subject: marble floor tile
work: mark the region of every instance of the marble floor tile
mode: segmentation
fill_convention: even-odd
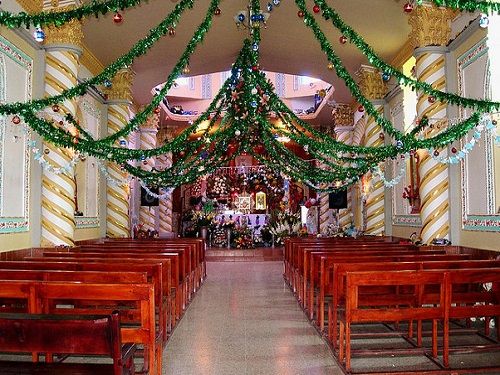
[[[310,325],[303,313],[298,307],[295,298],[284,284],[282,276],[282,262],[257,262],[253,263],[239,262],[209,262],[207,266],[207,280],[189,307],[165,348],[163,374],[174,375],[234,375],[238,374],[261,375],[341,374],[327,346]]]

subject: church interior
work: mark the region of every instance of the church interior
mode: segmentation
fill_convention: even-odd
[[[500,28],[500,2],[472,0],[264,0],[3,0],[0,4],[0,328],[0,374],[219,374],[500,374],[500,134],[497,130],[500,110]]]

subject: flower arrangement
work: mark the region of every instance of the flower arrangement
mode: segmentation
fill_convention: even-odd
[[[253,247],[253,239],[252,232],[251,228],[245,226],[241,226],[233,229],[231,233],[231,237],[232,243],[235,248],[240,248],[244,249]]]
[[[300,216],[297,214],[291,214],[287,212],[283,211],[275,211],[271,216],[269,226],[269,230],[272,235],[274,235],[274,239],[276,244],[283,245],[285,237],[298,236],[302,226],[301,223]]]

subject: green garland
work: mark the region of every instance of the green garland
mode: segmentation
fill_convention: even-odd
[[[480,0],[432,0],[435,5],[441,7],[445,7],[457,9],[470,12],[479,11],[486,13],[500,13],[500,3],[496,2]],[[417,2],[421,4],[422,0],[419,0]]]
[[[470,108],[484,112],[492,112],[500,110],[500,102],[495,102],[477,99],[465,98],[455,94],[441,91],[435,89],[429,84],[412,78],[405,75],[397,69],[383,61],[355,30],[346,24],[335,10],[327,5],[325,0],[315,0],[315,2],[320,8],[325,20],[331,19],[333,25],[346,37],[367,57],[370,64],[381,71],[397,78],[400,84],[412,87],[436,98],[437,101],[445,102],[466,108]],[[326,46],[328,42],[320,29],[316,36],[318,40],[321,44]],[[307,12],[304,0],[295,0],[298,7]],[[313,23],[310,27],[314,27],[316,32],[317,25],[309,13],[308,21]]]
[[[99,74],[73,87],[63,91],[61,94],[41,99],[34,100],[26,102],[19,102],[0,105],[0,114],[7,115],[19,114],[24,109],[35,111],[39,111],[51,106],[85,94],[87,90],[93,86],[102,85],[113,78],[119,70],[131,66],[133,62],[136,58],[145,54],[159,39],[167,34],[170,27],[177,23],[180,17],[185,10],[192,7],[195,0],[181,0],[176,5],[171,13],[159,24],[151,30],[146,37],[140,40],[133,46],[129,52],[119,58],[109,65]],[[198,38],[198,29],[195,34],[194,38]],[[200,33],[207,32],[202,30]]]
[[[52,25],[59,27],[74,19],[80,20],[85,17],[94,15],[96,18],[109,12],[115,12],[137,6],[141,3],[141,0],[115,0],[97,1],[93,0],[90,4],[86,4],[76,8],[59,12],[55,11],[43,11],[38,13],[30,14],[23,12],[16,14],[6,11],[0,11],[0,25],[6,26],[11,29],[23,27],[23,24],[26,28],[35,27],[42,27],[48,25]]]

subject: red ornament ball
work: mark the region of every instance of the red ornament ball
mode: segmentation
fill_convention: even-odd
[[[319,5],[315,4],[313,7],[313,11],[314,13],[318,13],[320,12],[320,8]]]
[[[435,150],[433,154],[434,154],[435,157],[439,156],[439,151],[437,150]]]
[[[456,152],[457,154],[457,148],[456,147],[452,147],[451,152],[455,154]]]
[[[253,66],[252,67],[253,72],[254,71],[258,71],[259,69],[259,65],[255,65]]]
[[[123,20],[123,16],[119,13],[115,13],[113,17],[113,22],[117,24],[120,24]]]
[[[174,35],[175,37],[176,31],[174,27],[170,27],[168,30],[168,34],[173,37]]]
[[[361,104],[358,108],[359,113],[360,112],[364,112],[364,108]]]
[[[58,112],[60,108],[59,107],[57,104],[55,104],[52,106],[52,110],[55,112]]]
[[[158,107],[157,107],[154,109],[154,113],[157,114],[161,113],[160,112],[160,108]]]
[[[432,104],[436,101],[435,97],[433,96],[429,96],[428,98],[428,102]]]
[[[184,151],[180,151],[179,154],[182,158],[185,154],[185,152]]]
[[[299,18],[303,18],[305,14],[302,10],[299,10],[297,14]]]
[[[347,41],[347,37],[343,35],[339,38],[339,42],[342,44],[345,44]]]
[[[385,137],[384,133],[379,133],[379,139],[382,139],[382,141]]]
[[[219,16],[221,14],[221,10],[220,8],[216,8],[214,12],[214,15]]]
[[[409,13],[413,11],[414,7],[413,6],[410,2],[408,2],[404,5],[403,9],[405,13]]]
[[[16,116],[13,116],[12,121],[13,124],[18,125],[21,121],[20,117],[18,115],[14,115]]]

